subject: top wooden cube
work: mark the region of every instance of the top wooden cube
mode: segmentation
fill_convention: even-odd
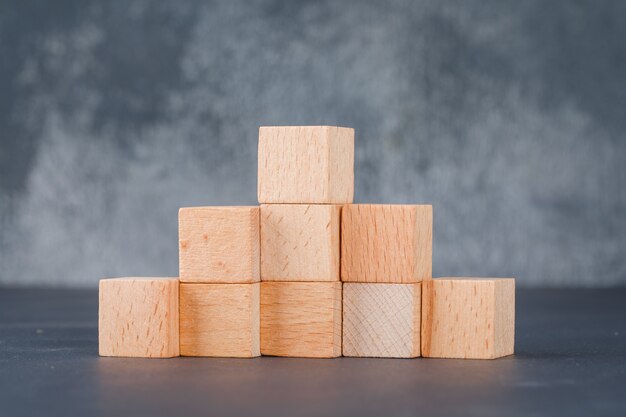
[[[280,127],[260,127],[259,132],[258,163],[258,199],[260,203],[285,203],[332,204],[349,203],[353,202],[354,184],[354,129],[350,128],[323,126],[284,126]]]
[[[259,207],[189,207],[179,209],[179,273],[181,282],[219,283],[252,283],[260,281],[260,244],[259,221]]]
[[[432,278],[432,237],[433,213],[431,205],[399,205],[359,204],[357,205],[345,205],[342,210],[341,243],[341,280],[346,282],[385,283],[415,283]]]

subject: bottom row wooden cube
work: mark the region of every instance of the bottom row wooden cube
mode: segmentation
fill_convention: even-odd
[[[343,355],[357,357],[372,357],[411,358],[420,356],[421,284],[343,283]]]
[[[260,292],[259,283],[243,284],[224,284],[180,283],[180,356],[235,357],[255,357],[260,355],[259,342],[259,324]]]
[[[163,358],[179,356],[179,284],[177,278],[118,278],[116,279],[104,279],[99,282],[99,355],[104,356]]]
[[[260,341],[261,355],[321,358],[329,358],[341,356],[342,336],[342,282],[261,282],[261,324]]]
[[[479,278],[439,278],[423,282],[422,331],[421,329],[422,356],[436,358],[491,359],[512,354],[514,350],[515,316],[515,279]]]

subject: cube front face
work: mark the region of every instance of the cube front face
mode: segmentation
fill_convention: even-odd
[[[433,226],[432,205],[384,205],[358,204],[343,206],[342,213],[341,278],[343,282],[388,283],[414,283],[430,279],[432,275],[432,230]]]
[[[259,132],[258,165],[258,199],[260,203],[333,204],[352,203],[354,188],[354,129],[348,128],[325,126],[282,126],[280,127],[260,127]]]
[[[179,209],[179,272],[181,282],[226,283],[252,283],[260,281],[260,252],[259,207],[192,207]]]
[[[341,205],[270,204],[261,206],[261,281],[339,281],[340,233],[340,219]]]
[[[260,355],[259,344],[259,324],[260,292],[259,283],[245,284],[213,284],[181,283],[180,288],[180,356],[237,357],[255,357]]]
[[[104,356],[162,358],[179,356],[179,281],[174,278],[120,278],[99,280],[99,355]]]
[[[355,357],[372,357],[411,358],[420,356],[421,284],[381,284],[359,283],[344,283],[343,288],[343,355]]]
[[[342,288],[340,282],[261,282],[261,354],[273,356],[328,358],[341,356],[342,302]]]
[[[492,359],[513,354],[514,345],[515,279],[473,279],[441,278],[423,282],[422,333],[422,355],[426,357],[473,359]]]

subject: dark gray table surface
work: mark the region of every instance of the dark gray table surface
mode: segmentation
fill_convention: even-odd
[[[0,289],[0,416],[159,416],[214,415],[297,416],[319,415],[390,416],[394,415],[523,416],[555,415],[574,416],[626,415],[626,288],[606,290],[517,290],[516,355],[494,361],[426,359],[293,359],[281,358],[231,359],[209,358],[139,359],[100,358],[97,354],[97,293],[93,291]]]

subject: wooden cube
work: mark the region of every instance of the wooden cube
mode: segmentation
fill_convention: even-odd
[[[259,132],[258,163],[258,199],[260,203],[351,203],[353,198],[354,182],[354,130],[350,128],[323,126],[283,126],[279,127],[260,127]]]
[[[426,357],[441,358],[491,359],[513,354],[514,350],[515,315],[515,279],[487,278],[483,279],[473,278],[441,278],[423,282],[422,333],[422,355]]]
[[[342,288],[340,282],[261,282],[261,355],[299,357],[328,358],[341,356],[341,352]]]
[[[99,280],[99,355],[104,356],[164,358],[179,356],[179,283],[177,278],[118,278]]]
[[[340,233],[340,217],[341,205],[317,205],[271,204],[261,206],[261,281],[339,281]]]
[[[392,205],[361,204],[357,205],[345,205],[342,210],[341,280],[345,282],[386,283],[415,283],[432,278],[432,237],[433,213],[431,205]]]
[[[181,356],[239,357],[255,357],[260,355],[259,344],[259,283],[245,284],[224,284],[180,283],[180,350]]]
[[[412,358],[420,355],[421,284],[344,283],[343,288],[343,356],[364,357]]]
[[[260,252],[259,207],[190,207],[179,209],[179,273],[181,282],[224,283],[251,283],[260,281]]]

